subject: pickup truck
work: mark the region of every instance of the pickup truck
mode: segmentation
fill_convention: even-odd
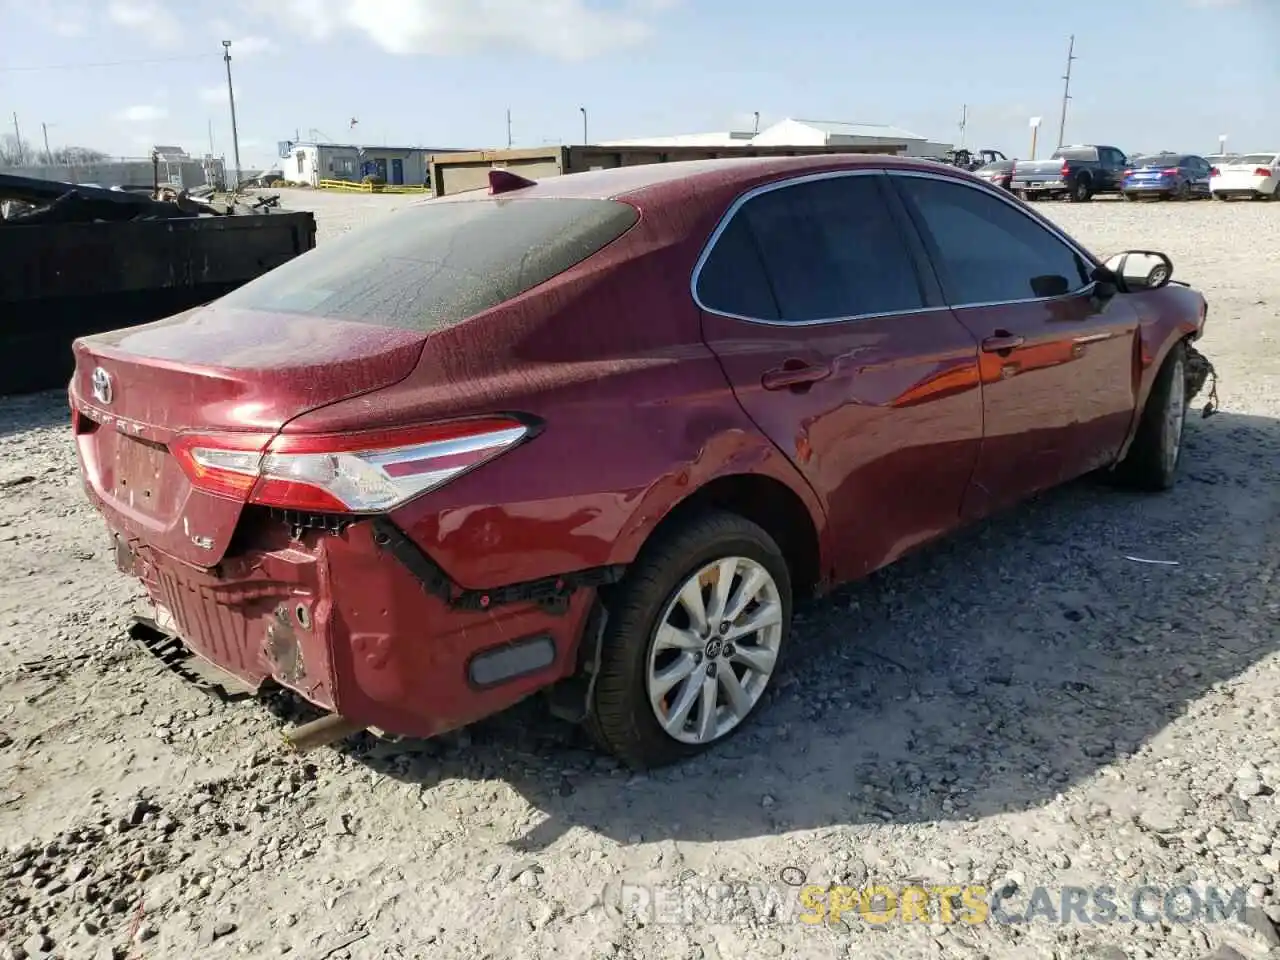
[[[1016,161],[1010,189],[1025,200],[1065,195],[1073,202],[1087,202],[1098,194],[1119,193],[1127,163],[1125,152],[1111,146],[1099,145],[1074,145],[1059,148],[1047,161]]]

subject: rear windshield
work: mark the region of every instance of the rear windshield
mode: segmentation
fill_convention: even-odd
[[[1151,155],[1141,156],[1131,159],[1129,165],[1132,167],[1150,167],[1154,166],[1169,167],[1179,166],[1182,158],[1176,155],[1159,154],[1161,155]]]
[[[1234,162],[1245,164],[1252,164],[1271,165],[1276,159],[1277,154],[1269,153],[1263,154],[1253,154],[1247,155]]]
[[[1079,148],[1070,148],[1060,149],[1055,152],[1051,159],[1082,160],[1098,160],[1097,149],[1090,147],[1081,147]]]
[[[326,242],[224,296],[220,304],[238,309],[313,315],[427,332],[451,325],[517,296],[573,266],[621,235],[639,219],[635,208],[620,202],[600,199],[531,198],[421,203],[393,213],[373,224]]]

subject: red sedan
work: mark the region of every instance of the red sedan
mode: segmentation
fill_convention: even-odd
[[[487,190],[422,201],[306,254],[206,306],[169,319],[78,340],[70,400],[86,490],[109,524],[119,566],[145,583],[162,628],[252,688],[282,684],[331,714],[333,728],[425,737],[465,725],[544,689],[561,712],[582,718],[602,746],[637,767],[668,763],[730,736],[758,706],[786,653],[793,598],[864,576],[918,546],[1035,493],[1097,469],[1153,491],[1174,483],[1187,405],[1204,378],[1192,369],[1207,307],[1200,294],[1170,280],[1171,263],[1114,270],[1009,194],[955,168],[891,157],[822,156],[657,164],[570,175],[536,183],[496,171]]]

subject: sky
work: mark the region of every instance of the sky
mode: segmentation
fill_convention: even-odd
[[[216,0],[0,0],[0,135],[11,132],[15,113],[24,139],[34,145],[93,147],[116,156],[146,156],[155,143],[232,157],[231,126],[221,40],[230,40],[242,168],[276,166],[277,142],[292,139],[442,147],[506,147],[508,110],[515,147],[581,142],[585,107],[590,141],[738,129],[763,128],[786,117],[894,124],[935,140],[1030,156],[1030,117],[1041,116],[1038,154],[1056,144],[1069,33],[1076,35],[1065,140],[1113,144],[1131,154],[1164,149],[1210,153],[1226,133],[1228,150],[1280,150],[1280,0],[1021,0],[1015,3],[944,0],[874,3],[831,0]]]

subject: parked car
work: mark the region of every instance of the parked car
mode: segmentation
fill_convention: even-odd
[[[979,168],[974,172],[976,176],[1004,189],[1009,189],[1012,181],[1015,160],[1001,160],[989,163]]]
[[[170,633],[253,689],[282,684],[329,713],[312,745],[360,729],[422,737],[460,727],[543,690],[558,713],[583,721],[599,743],[636,768],[665,764],[725,739],[759,708],[787,652],[793,601],[865,575],[955,528],[1095,469],[1134,487],[1161,491],[1176,482],[1187,402],[1204,382],[1205,362],[1191,345],[1205,327],[1206,299],[1171,279],[1168,258],[1137,253],[1105,262],[1006,192],[950,167],[890,156],[830,156],[691,161],[626,167],[532,181],[495,169],[489,188],[418,202],[310,251],[206,306],[163,321],[79,339],[70,390],[75,444],[88,496],[108,522],[117,566],[142,581],[157,610],[140,630]]]
[[[1060,148],[1046,161],[1017,161],[1011,188],[1024,200],[1034,200],[1046,197],[1067,196],[1072,202],[1087,202],[1097,195],[1120,192],[1120,184],[1128,164],[1125,154],[1116,147],[1092,145],[1075,145]]]
[[[1209,185],[1213,198],[1223,200],[1235,197],[1250,197],[1254,199],[1280,200],[1280,152],[1263,152],[1245,155],[1227,164],[1214,168]]]
[[[1242,155],[1238,153],[1220,153],[1218,154],[1210,154],[1204,155],[1204,159],[1213,167],[1221,167],[1240,158]]]
[[[1207,160],[1196,155],[1163,153],[1133,158],[1124,173],[1121,185],[1122,196],[1127,200],[1142,198],[1185,200],[1209,197],[1211,167]]]

